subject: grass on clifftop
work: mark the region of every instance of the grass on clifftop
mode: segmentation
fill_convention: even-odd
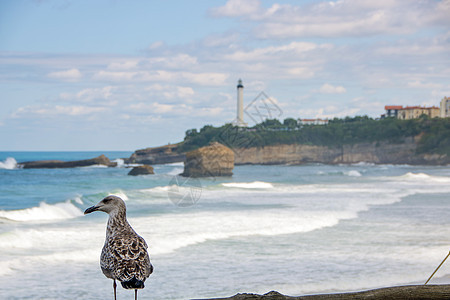
[[[435,118],[431,119],[425,116],[418,119],[408,120],[401,120],[394,118],[388,118],[377,120],[364,116],[331,119],[328,125],[310,125],[298,126],[296,120],[291,118],[285,119],[282,123],[277,119],[268,120],[249,128],[241,128],[228,124],[218,127],[207,125],[199,130],[193,129],[187,130],[183,143],[178,148],[178,152],[187,152],[207,145],[214,140],[229,147],[238,148],[260,147],[284,144],[301,144],[334,147],[363,143],[377,143],[381,142],[394,143],[403,143],[405,138],[420,136],[417,153],[444,154],[450,155],[450,118]]]

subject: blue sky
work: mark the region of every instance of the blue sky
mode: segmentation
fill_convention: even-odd
[[[131,150],[181,141],[187,128],[200,128],[207,124],[218,126],[235,120],[237,79],[242,78],[244,83],[244,105],[248,105],[262,91],[272,97],[282,111],[281,118],[328,118],[361,115],[376,117],[383,113],[384,104],[439,106],[439,101],[450,92],[450,0],[425,0],[421,1],[399,0],[277,1],[255,0],[202,1],[46,0],[3,0],[0,6],[0,150]]]

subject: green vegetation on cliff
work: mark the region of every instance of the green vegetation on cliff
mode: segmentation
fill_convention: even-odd
[[[446,154],[450,156],[450,118],[429,118],[424,116],[418,119],[410,120],[402,120],[391,118],[377,120],[364,116],[330,120],[328,125],[304,125],[299,127],[294,119],[288,118],[282,124],[278,119],[267,120],[250,128],[239,128],[229,124],[218,127],[207,125],[201,128],[199,132],[194,128],[187,131],[183,142],[177,150],[183,152],[190,151],[206,145],[213,141],[217,141],[227,146],[237,148],[260,147],[283,144],[302,144],[333,147],[352,144],[382,142],[401,143],[408,137],[420,137],[417,150],[418,153]]]

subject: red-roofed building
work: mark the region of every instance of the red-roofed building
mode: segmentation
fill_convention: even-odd
[[[387,105],[385,107],[386,113],[385,117],[395,117],[401,119],[414,119],[418,118],[422,115],[426,115],[432,118],[440,116],[440,109],[434,106],[430,107],[413,106],[409,106],[405,107],[397,105]]]
[[[385,117],[398,117],[398,111],[404,108],[402,107],[404,106],[392,105],[386,105],[385,107],[386,113]]]
[[[440,117],[440,111],[439,107],[434,106],[430,107],[410,106],[408,106],[398,111],[398,116],[396,116],[400,119],[414,119],[418,118],[422,115],[426,115],[431,118]]]

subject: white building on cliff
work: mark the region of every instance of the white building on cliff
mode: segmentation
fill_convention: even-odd
[[[443,118],[450,117],[450,97],[445,97],[441,100],[440,105],[440,117]]]

